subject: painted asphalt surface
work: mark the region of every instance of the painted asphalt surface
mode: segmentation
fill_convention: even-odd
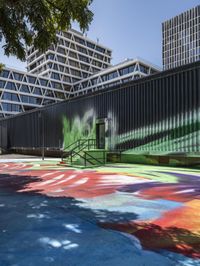
[[[90,266],[97,265],[121,266],[138,265],[160,265],[200,265],[200,170],[121,164],[84,170],[68,168],[57,165],[57,161],[35,161],[31,160],[24,162],[0,162],[0,266],[11,266],[80,265]]]

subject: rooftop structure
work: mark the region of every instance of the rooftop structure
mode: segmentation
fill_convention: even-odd
[[[135,58],[137,59],[128,59],[116,65],[112,66],[93,75],[89,77],[78,82],[74,83],[72,92],[73,92],[75,96],[77,96],[104,89],[136,79],[144,77],[158,72],[162,70],[159,67],[152,64],[140,58]]]

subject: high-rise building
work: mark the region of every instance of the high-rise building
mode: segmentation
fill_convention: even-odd
[[[36,74],[50,78],[58,80],[71,84],[89,76],[92,74],[97,72],[110,66],[112,50],[100,44],[89,39],[81,33],[72,29],[66,32],[61,32],[57,33],[57,43],[51,45],[48,50],[44,53],[42,53],[32,47],[29,48],[27,54],[27,62],[28,66],[27,69],[29,73]]]
[[[70,31],[57,33],[58,43],[54,44],[44,53],[42,53],[32,47],[29,48],[27,52],[27,72],[5,67],[3,71],[0,74],[0,118],[26,111],[49,104],[58,102],[73,96],[72,88],[72,84],[90,76],[95,73],[110,66],[112,50],[88,38],[79,32],[72,29],[68,30]]]
[[[200,60],[200,5],[193,8],[164,22],[162,25],[162,46],[163,62],[163,66],[164,70],[170,69],[178,66],[194,62]]]
[[[6,68],[0,73],[0,118],[26,111],[49,104],[54,103],[76,96],[103,89],[134,79],[140,78],[154,73],[160,71],[160,68],[153,65],[141,59],[127,60],[115,66],[111,66],[111,62],[112,50],[89,39],[80,33],[72,29],[66,32],[61,32],[57,34],[58,43],[54,44],[43,54],[31,47],[27,50],[27,72],[19,71],[14,69]]]

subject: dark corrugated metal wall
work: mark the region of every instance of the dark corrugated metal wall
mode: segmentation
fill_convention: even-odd
[[[121,88],[117,87],[112,90],[102,92],[95,95],[89,95],[43,108],[32,112],[1,121],[0,125],[7,127],[8,135],[8,147],[41,147],[43,130],[44,128],[44,138],[46,147],[61,147],[63,142],[63,126],[62,122],[63,116],[67,117],[71,124],[75,117],[83,117],[87,110],[93,110],[94,114],[96,118],[110,118],[111,128],[115,128],[115,148],[120,149],[130,149],[135,148],[139,150],[181,151],[186,152],[200,152],[200,138],[199,134],[200,126],[200,115],[199,111],[200,105],[200,63],[195,63],[173,71],[169,71],[129,83],[125,84]]]

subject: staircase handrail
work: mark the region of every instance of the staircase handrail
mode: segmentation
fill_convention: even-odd
[[[79,139],[75,141],[63,149],[65,151],[69,151],[70,149],[69,148],[74,145],[78,143],[80,143],[80,141],[87,141],[87,139]]]
[[[79,152],[75,152],[74,150],[74,155],[71,156],[71,161],[72,163],[72,158],[76,155],[77,155],[83,159],[84,159],[84,161],[86,166],[86,161],[87,161],[93,165],[97,165],[95,163],[90,160],[93,159],[93,160],[102,165],[103,164],[105,164],[105,153],[104,156],[104,162],[102,163],[101,161],[94,157],[90,154],[87,152],[85,152],[85,156],[81,155]],[[89,159],[87,158],[86,160],[86,155],[90,157],[92,159]]]
[[[71,151],[70,155],[71,159],[71,163],[72,162],[72,158],[76,155],[78,155],[83,158],[84,158],[81,154],[80,156],[80,152],[87,148],[89,146],[87,144],[83,145],[82,145],[81,149],[80,147],[78,151],[75,150],[75,149]]]
[[[62,160],[65,155],[71,156],[71,161],[73,156],[74,157],[73,153],[76,151],[77,153],[88,147],[88,149],[92,147],[90,146],[96,147],[96,139],[81,139],[77,140],[69,145],[65,148],[63,153],[62,154]],[[69,148],[75,145],[76,145],[75,147],[74,147],[70,150]],[[89,143],[92,142],[92,145]],[[75,150],[79,149],[78,150],[78,151]]]
[[[90,158],[94,160],[100,164],[105,164],[105,151],[103,151],[104,155],[104,162],[103,163],[98,159],[93,156],[87,152],[85,150],[85,155],[89,156]],[[88,159],[87,160],[85,156],[85,160],[90,162],[91,163]]]

